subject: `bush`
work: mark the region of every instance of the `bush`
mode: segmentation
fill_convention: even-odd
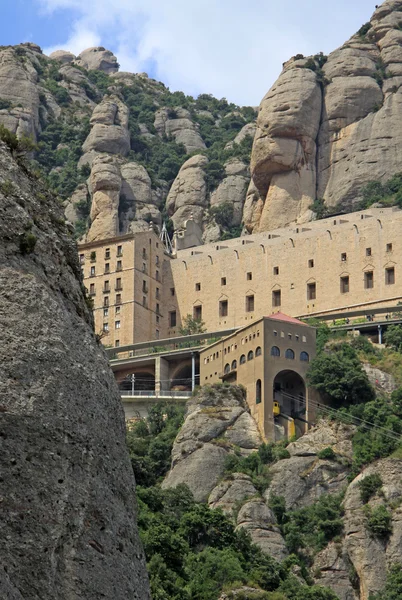
[[[339,346],[338,350],[329,353],[322,353],[315,357],[311,363],[307,376],[309,384],[327,397],[336,407],[368,401],[374,399],[374,391],[362,366],[353,348],[349,345],[344,343]]]
[[[213,206],[210,209],[210,214],[215,220],[217,224],[225,228],[229,228],[233,217],[234,208],[232,203],[228,202],[224,202],[224,203]]]
[[[336,459],[336,455],[334,451],[331,447],[327,447],[320,451],[319,451],[317,455],[319,459],[326,460],[332,460]]]
[[[387,538],[392,532],[392,516],[391,514],[385,505],[380,505],[372,508],[368,505],[365,506],[366,526],[374,537],[383,538]]]
[[[370,596],[370,600],[397,600],[402,598],[402,566],[399,564],[392,565],[387,574],[386,584],[384,590],[383,590],[377,594]]]
[[[390,347],[398,352],[402,352],[402,325],[392,325],[388,327],[388,328],[384,336],[384,339],[386,346]]]
[[[364,37],[371,28],[372,26],[370,22],[368,22],[361,26],[357,33],[360,37]]]
[[[20,235],[19,244],[20,252],[24,255],[32,253],[34,250],[37,240],[36,236],[31,232],[26,232]]]
[[[382,487],[383,483],[381,477],[377,473],[373,473],[375,474],[368,475],[362,480],[359,483],[361,500],[365,505],[369,501],[372,496]]]

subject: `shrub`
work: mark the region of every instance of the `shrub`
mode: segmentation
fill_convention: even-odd
[[[20,251],[23,255],[32,253],[34,250],[37,240],[36,236],[31,232],[27,231],[20,235],[19,241],[19,245]]]
[[[334,451],[331,447],[327,447],[320,451],[319,451],[317,455],[319,459],[326,460],[332,460],[336,459],[336,455]]]
[[[210,208],[210,213],[213,217],[218,225],[220,225],[225,228],[229,228],[233,217],[234,208],[232,203],[228,202],[224,202],[224,203],[216,205]]]
[[[386,584],[384,590],[383,590],[377,594],[370,596],[370,600],[397,600],[402,597],[402,566],[399,564],[392,565],[387,574]]]
[[[12,105],[11,101],[1,98],[0,99],[0,110],[7,109],[11,108],[12,106]]]
[[[202,320],[198,320],[194,318],[189,314],[183,318],[182,326],[179,330],[180,335],[184,336],[189,335],[193,335],[203,333],[206,331],[205,324]]]
[[[340,406],[373,400],[374,395],[374,391],[353,348],[346,344],[341,344],[338,349],[330,354],[324,353],[319,354],[311,363],[307,378],[310,385],[329,398],[335,406]]]
[[[364,508],[366,519],[366,527],[374,537],[383,538],[387,538],[392,532],[392,516],[391,514],[385,505],[381,505],[371,508],[368,504]]]
[[[357,33],[360,37],[364,37],[371,28],[372,26],[370,22],[368,22],[361,26]]]
[[[388,328],[384,336],[384,339],[386,346],[390,347],[398,352],[402,352],[402,325],[392,325],[388,327]]]
[[[375,473],[374,474],[368,475],[362,480],[359,483],[361,500],[365,505],[369,501],[372,496],[382,487],[383,483],[381,478],[379,474]]]

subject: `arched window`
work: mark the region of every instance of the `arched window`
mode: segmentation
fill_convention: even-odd
[[[279,347],[275,346],[274,345],[271,349],[271,356],[274,356],[279,357],[280,355],[280,351]]]
[[[309,362],[309,354],[306,352],[304,351],[300,353],[300,361]]]
[[[231,370],[233,370],[237,369],[237,362],[235,359],[232,363],[231,368]]]
[[[252,350],[251,349],[248,353],[247,358],[248,361],[252,360],[254,358],[254,354]]]
[[[246,357],[243,353],[243,355],[241,355],[240,360],[240,365],[245,364],[246,362]]]
[[[255,355],[256,357],[261,355],[262,354],[262,350],[260,346],[256,348]]]
[[[261,389],[261,379],[258,379],[256,382],[256,404],[262,403],[261,402],[261,396],[262,398]]]
[[[294,360],[293,359],[295,358],[295,354],[293,350],[291,349],[287,349],[285,353],[285,358]]]
[[[227,363],[224,368],[224,374],[228,374],[230,371],[230,365]]]

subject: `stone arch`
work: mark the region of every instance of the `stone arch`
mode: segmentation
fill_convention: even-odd
[[[281,411],[281,413],[291,416],[304,416],[306,409],[306,385],[305,381],[301,375],[295,371],[286,369],[279,372],[275,377],[273,383],[273,400],[279,403]]]

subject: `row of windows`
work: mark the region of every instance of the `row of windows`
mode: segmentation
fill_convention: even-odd
[[[393,247],[392,243],[386,243],[386,253],[392,252]],[[341,262],[347,261],[347,253],[345,252],[340,255]],[[246,272],[246,280],[251,281],[253,278],[252,272]],[[308,267],[313,268],[315,264],[314,259],[308,259]],[[279,266],[275,266],[273,269],[273,275],[279,275]],[[371,247],[366,248],[366,256],[372,256],[372,251]],[[221,277],[221,286],[226,286],[227,282],[226,277]],[[195,285],[195,291],[201,291],[201,283],[197,282]]]
[[[104,318],[108,318],[109,316],[109,308],[108,306],[103,308],[103,316]],[[116,306],[115,309],[115,315],[119,315],[121,311],[121,307],[120,306]]]
[[[105,251],[104,259],[109,261],[111,257],[111,253],[110,248],[106,248]],[[90,261],[92,262],[96,262],[97,256],[97,255],[96,251],[91,251],[90,256]],[[122,245],[118,245],[117,248],[116,256],[120,258],[123,254]],[[82,253],[79,256],[80,264],[84,264],[85,260],[85,255],[86,254]]]
[[[275,346],[274,345],[271,349],[270,355],[276,357],[280,357],[281,353],[279,347]],[[291,349],[287,349],[285,352],[285,358],[292,360],[296,359],[295,358],[295,352]],[[306,351],[302,351],[299,357],[301,362],[309,362],[309,355]]]
[[[116,294],[115,299],[115,303],[116,305],[120,305],[122,302],[122,295],[120,294]],[[103,306],[105,307],[109,307],[109,296],[105,296],[104,299]]]
[[[107,274],[111,272],[110,269],[110,263],[105,263],[104,267],[104,271],[103,274]],[[90,268],[90,272],[89,276],[91,277],[95,277],[96,275],[96,270],[95,266],[91,266]],[[115,271],[121,271],[122,269],[122,261],[118,260],[120,261],[117,261]]]
[[[224,368],[224,374],[226,374],[233,370],[237,369],[237,360],[233,360],[231,364],[227,363]],[[247,361],[250,361],[254,359],[254,353],[251,349],[247,355]],[[242,354],[239,360],[239,364],[242,365],[246,363],[246,355]],[[261,347],[257,347],[255,351],[255,357],[261,356],[262,355],[262,351]]]
[[[142,251],[142,256],[143,260],[146,260],[148,257],[147,253],[146,248],[143,248]],[[160,264],[160,260],[159,256],[156,256],[155,259],[155,264],[158,266]],[[156,245],[157,249],[159,246],[158,242]]]
[[[104,283],[102,291],[104,293],[110,293],[111,291],[110,280],[105,280]],[[122,283],[121,278],[117,278],[115,284],[115,291],[121,291],[122,289]],[[96,295],[95,283],[91,283],[90,286],[89,292],[90,296],[92,296]]]
[[[109,324],[110,323],[106,322],[104,323],[103,324],[103,332],[108,333],[109,331]],[[120,329],[121,324],[120,320],[116,320],[115,323],[115,329]]]

